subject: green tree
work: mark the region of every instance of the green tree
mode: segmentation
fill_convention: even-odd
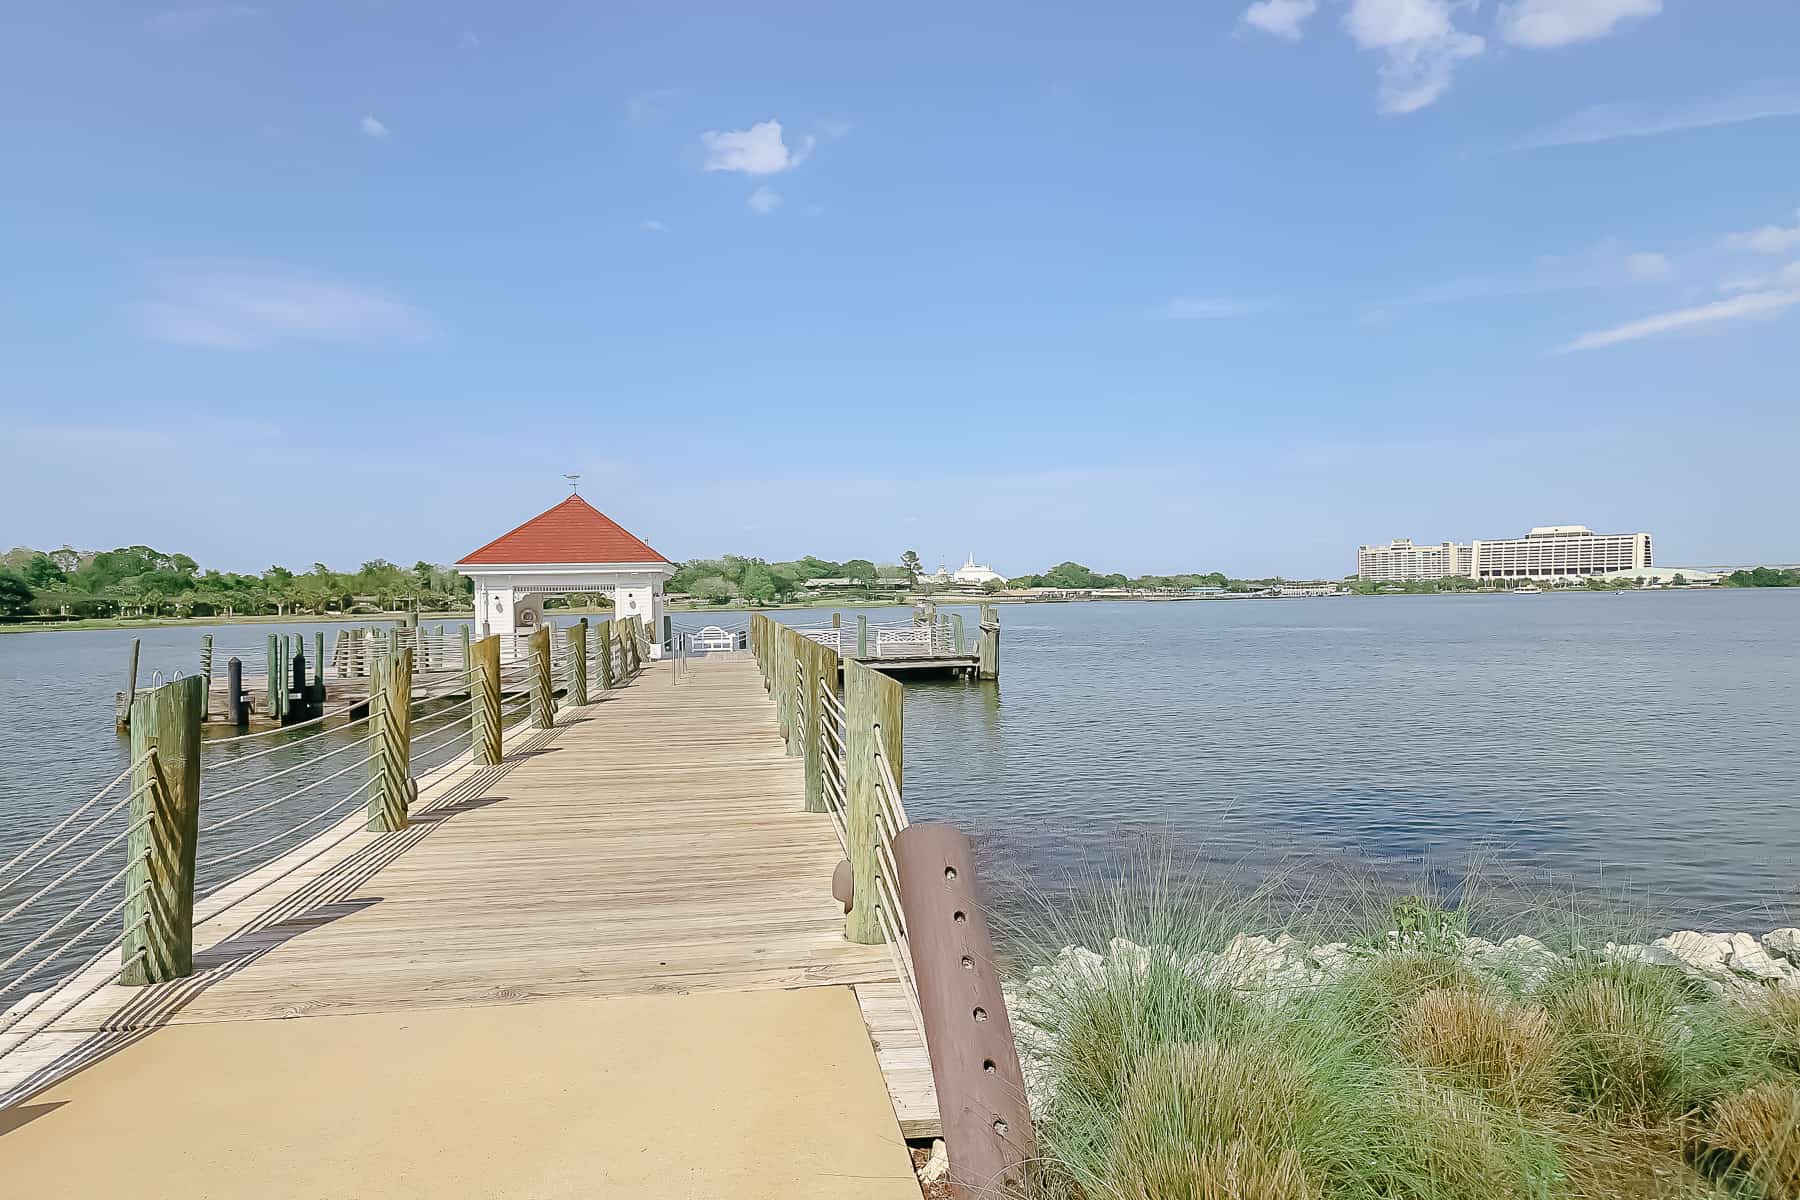
[[[14,616],[29,612],[34,596],[33,590],[23,575],[9,568],[0,568],[0,615]]]
[[[842,564],[841,572],[843,577],[854,579],[867,584],[873,584],[878,581],[879,575],[876,566],[872,561],[864,559],[851,559]]]
[[[908,549],[901,556],[900,565],[907,573],[909,577],[916,577],[923,573],[922,563],[916,550]]]
[[[991,595],[1001,592],[1007,586],[1005,581],[1000,579],[991,579],[984,582],[982,586],[984,592]]]
[[[766,565],[759,563],[750,563],[745,566],[738,582],[738,592],[747,601],[758,604],[773,604],[777,597],[776,584]]]
[[[68,573],[52,558],[47,554],[40,552],[33,555],[23,571],[23,578],[31,587],[39,589],[64,584],[68,579]]]

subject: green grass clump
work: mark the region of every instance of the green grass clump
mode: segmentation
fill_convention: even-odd
[[[1150,889],[1128,884],[1053,928],[1051,946],[1086,945],[1105,959],[1065,973],[1053,995],[1038,988],[1022,1020],[1041,1036],[1028,1072],[1046,1084],[1037,1116],[1044,1193],[1053,1200],[1800,1200],[1800,994],[1714,995],[1672,970],[1606,958],[1573,947],[1596,944],[1591,927],[1544,936],[1570,956],[1549,974],[1480,972],[1459,957],[1471,916],[1416,899],[1371,908],[1362,936],[1339,934],[1355,957],[1340,973],[1261,996],[1219,976],[1209,965],[1238,933],[1274,932],[1262,897],[1172,888],[1161,874]],[[1303,943],[1336,940],[1300,929]]]

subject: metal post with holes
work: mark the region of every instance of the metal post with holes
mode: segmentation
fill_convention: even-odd
[[[1029,1165],[1037,1154],[1031,1117],[969,841],[954,825],[921,822],[899,832],[892,845],[909,946],[950,1165],[952,1195],[967,1198],[1027,1194]]]

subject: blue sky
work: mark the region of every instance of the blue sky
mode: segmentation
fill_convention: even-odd
[[[1665,564],[1800,559],[1793,461],[1800,438],[1800,7],[1789,0],[1261,0],[1253,4],[821,6],[372,3],[15,6],[0,44],[0,406],[13,437],[0,478],[0,543],[95,547],[143,541],[226,567],[455,557],[564,495],[562,472],[581,472],[584,494],[670,555],[977,556],[1015,574],[1070,556],[1107,569],[1347,574],[1358,542],[1508,536],[1547,522],[1652,532]]]

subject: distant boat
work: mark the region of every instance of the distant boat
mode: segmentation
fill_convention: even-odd
[[[1530,595],[1541,594],[1543,590],[1537,586],[1528,584],[1511,589],[1512,594]]]

